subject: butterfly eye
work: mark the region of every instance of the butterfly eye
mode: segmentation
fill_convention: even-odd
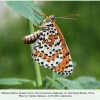
[[[54,20],[55,18],[54,14],[53,16],[52,14],[50,17],[51,20]]]

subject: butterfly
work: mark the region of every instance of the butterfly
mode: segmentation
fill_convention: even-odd
[[[36,62],[37,60],[37,63],[45,68],[46,68],[50,69],[59,74],[68,75],[72,74],[73,70],[73,65],[71,57],[70,52],[66,43],[66,41],[65,41],[61,31],[57,25],[56,25],[55,21],[55,17],[54,15],[50,15],[50,16],[46,18],[43,22],[43,23],[40,28],[41,28],[41,29],[37,31],[32,34],[23,37],[22,40],[25,44],[30,44],[34,43],[34,45],[32,53],[32,57]]]

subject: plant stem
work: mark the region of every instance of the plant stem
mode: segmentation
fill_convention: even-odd
[[[42,80],[39,66],[40,65],[36,64],[38,63],[33,60],[33,65],[34,63],[33,69],[34,67],[34,72],[36,83],[38,89],[42,88]],[[34,27],[33,29],[32,23],[33,22],[29,21],[29,25],[30,33],[33,33],[34,31]],[[31,47],[31,51],[32,51],[33,47],[32,43],[30,46]]]

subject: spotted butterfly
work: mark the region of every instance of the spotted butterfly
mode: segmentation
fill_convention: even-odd
[[[55,21],[55,17],[56,16],[52,15],[48,17],[43,23],[40,30],[37,31],[30,35],[23,37],[22,40],[25,44],[30,44],[34,43],[34,47],[32,53],[32,57],[36,62],[37,60],[37,63],[45,68],[48,68],[59,74],[69,75],[72,74],[73,70],[73,66],[72,61],[69,50],[62,34],[62,33],[57,25],[56,25]]]

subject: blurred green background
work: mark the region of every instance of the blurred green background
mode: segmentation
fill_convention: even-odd
[[[100,48],[100,2],[94,1],[89,2],[85,1],[80,1],[82,2],[76,1],[49,1],[45,2],[41,1],[42,2],[35,2],[41,9],[42,11],[48,15],[55,14],[55,16],[65,16],[74,14],[78,13],[81,15],[78,17],[73,17],[77,19],[76,22],[75,22],[71,20],[60,19],[56,19],[56,24],[58,25],[62,32],[69,48],[72,58],[73,61],[76,65],[73,74],[68,77],[70,79],[74,79],[78,77],[79,76],[91,76],[95,77],[100,80],[100,54],[99,56]],[[30,34],[29,29],[29,24],[28,20],[23,17],[16,12],[11,8],[4,2],[0,0],[0,13],[1,11],[0,18],[0,78],[9,78],[13,77],[31,79],[35,79],[34,75],[33,60],[31,57],[31,52],[30,45],[26,45],[22,43],[21,38],[26,35]],[[51,70],[40,67],[42,77],[49,76],[51,76],[52,72]]]

